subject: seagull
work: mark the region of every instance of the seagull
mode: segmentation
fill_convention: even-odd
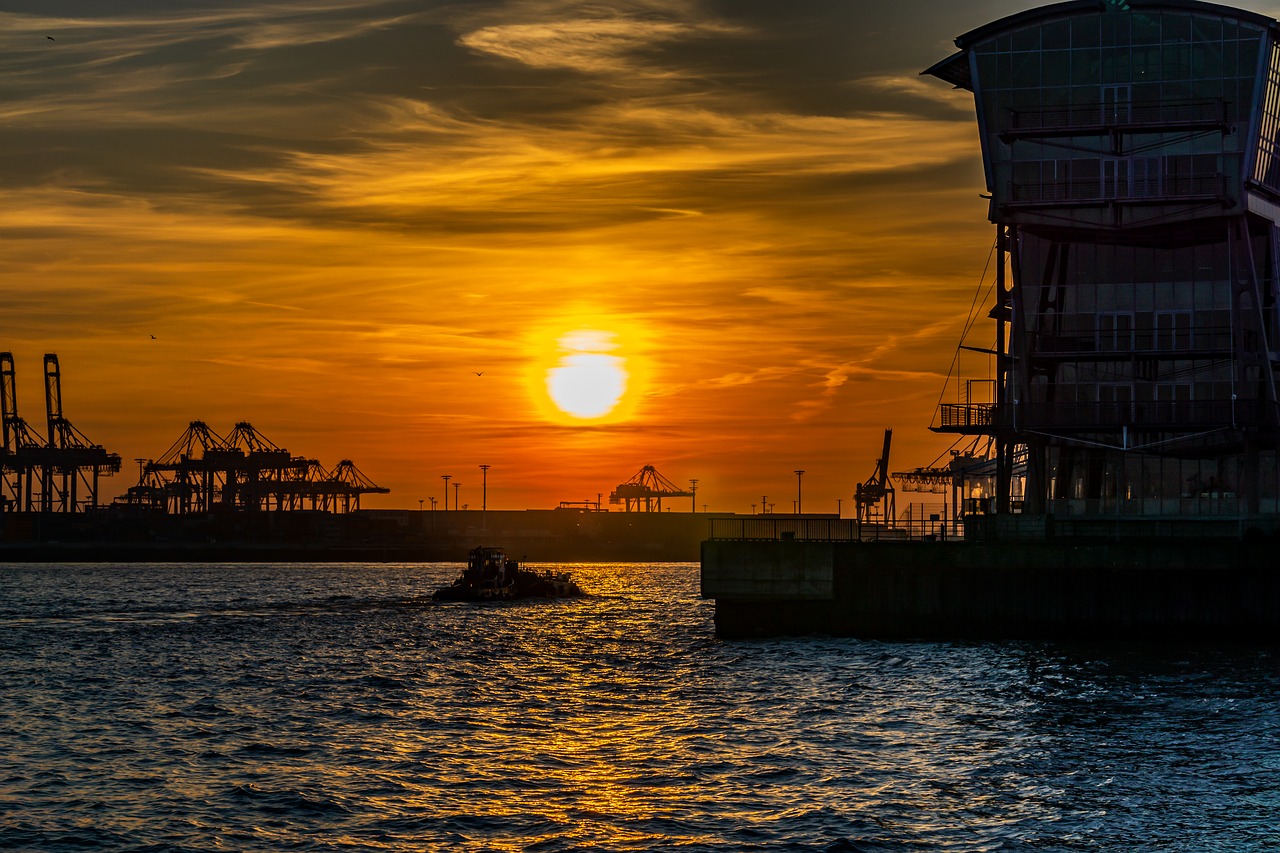
[[[475,375],[480,376],[484,375],[483,374],[483,371],[479,372],[476,372]]]
[[[55,37],[50,36],[46,36],[47,39],[52,41],[57,40],[53,38]]]
[[[151,334],[150,337],[152,340],[156,340],[156,336],[153,334]]]

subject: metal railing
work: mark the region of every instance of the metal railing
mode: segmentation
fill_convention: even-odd
[[[1122,175],[1063,180],[1016,182],[1009,182],[1006,200],[1012,204],[1059,204],[1063,203],[1098,204],[1111,202],[1160,204],[1190,201],[1221,200],[1227,198],[1226,180],[1223,174],[1180,176],[1161,174],[1143,178]]]
[[[939,409],[940,421],[940,426],[944,428],[985,428],[997,426],[998,407],[992,403],[973,403],[969,404],[942,404]]]
[[[1182,358],[1205,358],[1207,353],[1232,353],[1236,347],[1235,334],[1230,326],[1199,327],[1170,330],[1149,328],[1100,331],[1089,330],[1078,334],[1044,334],[1034,333],[1029,336],[1033,355],[1073,355],[1077,354],[1126,356],[1136,353],[1167,359]],[[1239,331],[1241,350],[1254,353],[1259,347],[1259,335],[1250,328]]]
[[[781,516],[753,516],[710,519],[709,540],[828,542],[883,541],[958,541],[962,536],[962,520],[947,517],[947,510],[920,504],[889,523],[859,523],[856,519],[836,518],[804,518]]]
[[[854,519],[832,518],[810,518],[766,515],[710,519],[710,539],[759,540],[846,541],[857,540],[857,523]]]
[[[1015,409],[1014,405],[997,406],[993,404],[944,404],[939,407],[940,427],[953,429],[1031,428],[1050,429],[1092,428],[1116,430],[1125,427],[1173,432],[1250,425],[1275,425],[1278,419],[1275,407],[1255,400],[1188,400],[1184,401],[1106,402],[1023,402]]]
[[[1158,127],[1214,127],[1225,126],[1227,122],[1227,102],[1223,98],[1137,104],[1124,100],[1114,102],[1009,110],[1007,133],[1015,134],[1042,131],[1076,131],[1096,128],[1115,129],[1140,129]]]

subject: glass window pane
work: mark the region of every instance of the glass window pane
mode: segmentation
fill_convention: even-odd
[[[1218,19],[1195,16],[1192,20],[1193,32],[1193,40],[1199,42],[1216,42],[1222,38],[1222,22]]]
[[[1012,85],[1016,88],[1039,88],[1041,84],[1041,70],[1040,66],[1041,58],[1040,53],[1014,53],[1013,58],[1013,66]]]
[[[1084,48],[1095,47],[1099,45],[1100,31],[1099,15],[1089,15],[1075,18],[1071,22],[1071,47],[1076,48]]]
[[[1042,47],[1046,50],[1056,50],[1067,49],[1071,46],[1070,37],[1070,22],[1065,20],[1045,24],[1043,28],[1043,42]]]
[[[1014,32],[1012,36],[1013,42],[1012,49],[1016,51],[1032,51],[1040,49],[1040,29],[1037,27],[1033,27]]]
[[[1052,86],[1065,86],[1070,84],[1070,52],[1065,50],[1047,51],[1043,53],[1042,84],[1047,87]]]
[[[1132,38],[1132,44],[1137,45],[1157,44],[1160,40],[1160,19],[1158,15],[1135,13],[1131,16]]]
[[[1071,50],[1072,72],[1072,82],[1076,84],[1095,83],[1100,81],[1100,55],[1097,49],[1091,50]]]
[[[1172,13],[1166,12],[1163,16],[1163,40],[1164,44],[1189,42],[1191,33],[1190,16],[1183,13]]]

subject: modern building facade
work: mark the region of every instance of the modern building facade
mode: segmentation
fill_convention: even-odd
[[[1277,371],[1280,365],[1277,301],[1280,240],[1280,24],[1260,14],[1192,0],[1075,0],[1015,14],[958,37],[957,53],[924,72],[974,93],[990,207],[1001,262],[990,315],[996,325],[989,394],[972,382],[957,402],[942,406],[935,431],[994,438],[997,472],[981,506],[986,513],[1049,517],[1209,517],[1257,522],[1279,510]]]

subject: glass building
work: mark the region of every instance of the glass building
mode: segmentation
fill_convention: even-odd
[[[1278,510],[1277,425],[1277,259],[1280,254],[1280,24],[1259,14],[1192,0],[1079,0],[1037,8],[990,23],[956,39],[960,51],[923,72],[973,92],[1001,264],[990,315],[996,325],[991,392],[966,394],[942,408],[935,431],[993,437],[998,460],[993,492],[980,506],[985,513],[1048,517],[1208,517],[1256,522]]]

